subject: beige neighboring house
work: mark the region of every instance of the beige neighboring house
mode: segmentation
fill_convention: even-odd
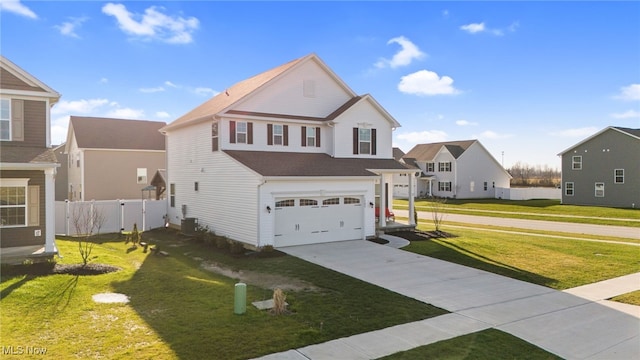
[[[68,199],[72,201],[140,199],[143,195],[143,189],[148,186],[157,170],[165,168],[165,137],[158,131],[167,123],[150,121],[71,116],[68,130],[65,153],[68,157]]]

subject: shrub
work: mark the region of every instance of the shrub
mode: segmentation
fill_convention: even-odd
[[[233,254],[240,254],[244,253],[244,247],[243,243],[236,241],[231,240],[229,243],[230,243],[230,252]]]
[[[227,249],[229,246],[229,242],[227,238],[223,236],[216,236],[215,238],[215,242],[216,248],[221,249]]]

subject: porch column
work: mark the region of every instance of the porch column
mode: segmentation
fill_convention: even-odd
[[[55,168],[49,168],[44,171],[45,175],[45,187],[44,185],[45,196],[45,252],[52,253],[56,251],[55,246],[55,180],[54,178],[56,170]]]
[[[413,178],[415,174],[411,173],[412,174],[406,174],[408,175],[408,179],[409,193],[408,192],[409,200],[409,212],[408,216],[409,220],[409,225],[415,226],[416,224],[415,218],[414,215],[415,208],[414,199],[415,194],[413,192]]]
[[[379,227],[385,227],[386,225],[386,198],[385,183],[384,174],[380,174],[380,191],[379,214]]]
[[[432,179],[429,179],[429,197],[432,197],[433,196],[432,189]]]

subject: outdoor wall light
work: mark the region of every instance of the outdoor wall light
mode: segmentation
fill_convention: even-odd
[[[374,207],[374,203],[373,202],[369,202],[369,205],[372,209]]]
[[[267,205],[266,208],[267,212],[270,213],[271,211],[271,207]]]

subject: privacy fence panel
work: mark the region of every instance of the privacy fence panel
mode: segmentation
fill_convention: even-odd
[[[166,201],[162,200],[108,200],[104,201],[93,201],[79,202],[59,201],[55,203],[56,219],[56,234],[71,236],[77,235],[76,226],[74,226],[74,219],[78,219],[82,214],[98,214],[102,220],[101,233],[110,233],[123,231],[129,231],[133,228],[133,224],[137,224],[139,230],[147,230],[164,227],[164,218],[166,211]]]

